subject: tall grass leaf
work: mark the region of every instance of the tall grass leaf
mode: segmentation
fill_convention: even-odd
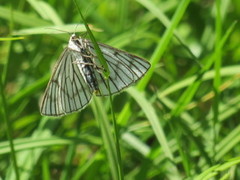
[[[133,88],[129,88],[127,91],[135,100],[139,105],[144,113],[148,119],[150,123],[156,137],[163,150],[164,155],[165,153],[166,158],[169,158],[169,160],[174,160],[174,157],[170,148],[164,131],[161,124],[160,120],[155,112],[154,108],[153,107],[146,98],[143,93],[138,92],[138,91]],[[178,174],[177,169],[174,165],[170,168],[175,172],[173,173]]]
[[[37,17],[32,15],[25,12],[17,11],[18,10],[13,10],[12,15],[13,15],[13,19],[14,23],[19,24],[26,26],[32,27],[43,26],[48,26],[52,24],[48,21],[40,19],[42,18],[37,18]],[[0,6],[0,18],[4,19],[9,21],[10,19],[11,9],[6,7]]]
[[[63,21],[62,20],[54,9],[46,2],[39,0],[27,0],[35,10],[39,13],[42,18],[48,20],[53,21],[51,22],[55,25],[63,25]]]
[[[113,138],[112,131],[112,127],[109,122],[108,117],[104,108],[102,107],[104,107],[100,99],[94,97],[93,101],[94,105],[94,114],[96,119],[98,120],[101,131],[103,141],[109,162],[109,168],[111,169],[111,173],[114,180],[117,180],[121,178],[119,178],[118,167],[119,166],[118,163],[120,163],[117,159],[117,152],[114,139]]]

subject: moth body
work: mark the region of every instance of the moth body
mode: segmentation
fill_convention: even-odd
[[[82,56],[79,59],[79,56],[76,56],[76,63],[79,67],[80,70],[83,77],[83,78],[93,92],[99,92],[99,89],[97,79],[95,73],[94,74],[95,68],[94,63],[92,60],[92,55],[88,50],[87,44],[84,41],[84,39],[78,37],[74,34],[73,34],[70,39],[69,41],[68,48],[81,53]]]

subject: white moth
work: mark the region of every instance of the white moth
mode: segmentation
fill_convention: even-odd
[[[74,34],[71,34],[68,45],[60,57],[49,82],[42,100],[40,110],[42,115],[51,116],[59,116],[71,113],[82,109],[90,102],[92,95],[103,96],[109,95],[109,91],[107,87],[107,81],[103,75],[103,69],[99,61],[93,46],[90,40],[80,38]],[[99,46],[107,62],[110,73],[108,80],[111,94],[117,93],[140,79],[147,71],[150,67],[150,63],[141,58],[123,51],[104,44],[98,43]]]

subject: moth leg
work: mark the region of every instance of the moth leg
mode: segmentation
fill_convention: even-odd
[[[101,74],[106,71],[103,66],[98,67],[100,66],[96,66],[95,68],[97,72]]]
[[[97,64],[95,63],[89,63],[83,62],[75,61],[72,63],[77,64],[79,64],[93,66],[94,70],[95,68],[99,73],[103,73],[100,71],[105,71],[105,69],[101,66],[97,66]]]
[[[93,55],[90,55],[82,54],[83,57],[92,58],[93,58]]]
[[[82,56],[90,58],[93,60],[93,63],[88,64],[91,65],[92,64],[94,68],[95,68],[98,73],[102,74],[103,72],[107,72],[106,71],[102,65],[100,66],[98,66],[95,60],[96,58],[97,60],[97,55],[93,54],[90,50],[88,47],[89,55],[88,54],[86,55],[87,54],[82,54]]]
[[[95,64],[94,68],[95,68],[97,72],[103,75],[103,72],[106,72],[106,69],[102,66],[104,65],[99,65],[101,66],[97,65],[97,64],[95,60],[96,58],[97,60],[97,56],[93,55],[93,58],[92,59],[94,64]]]
[[[97,66],[93,63],[83,62],[76,61],[71,62],[74,64],[78,64],[89,65],[94,67]]]

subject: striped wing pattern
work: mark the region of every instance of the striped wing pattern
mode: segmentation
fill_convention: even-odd
[[[109,82],[111,95],[119,92],[123,89],[129,86],[134,83],[142,77],[147,71],[150,67],[150,63],[143,59],[134,55],[130,54],[126,52],[112,47],[104,44],[98,43],[99,46],[107,62],[110,72]],[[104,96],[109,95],[109,92],[107,87],[107,83],[102,74],[96,71],[95,70],[95,74],[97,78],[99,86],[100,92],[100,94],[95,94],[98,96]],[[86,40],[90,51],[93,55],[95,58],[94,62],[98,65],[97,66],[101,67],[101,65],[95,54],[96,54],[93,46],[91,42],[87,40]]]
[[[42,101],[41,108],[41,114],[48,116],[59,116],[77,111],[85,107],[90,101],[92,96],[92,92],[88,86],[85,82],[77,65],[72,62],[76,61],[76,52],[73,51],[67,48],[65,48],[64,52],[63,52],[50,80],[47,87]]]
[[[109,95],[107,81],[103,76],[101,67],[102,67],[97,57],[92,43],[88,40],[79,38],[74,34],[70,38],[68,47],[64,51],[61,56],[46,89],[45,93],[43,97],[40,109],[42,115],[51,116],[60,116],[74,112],[84,108],[90,101],[93,93],[98,96],[104,96]],[[104,44],[98,43],[99,46],[107,62],[110,72],[109,83],[110,89],[110,93],[114,94],[119,92],[123,89],[134,83],[142,77],[150,67],[150,63],[141,58],[123,51]],[[86,75],[88,79],[92,72],[94,75],[95,79],[91,79],[97,84],[99,91],[95,91],[92,87],[91,89],[86,79]],[[85,67],[87,66],[93,68],[93,71],[89,74],[84,74],[87,72],[91,72]],[[86,63],[86,58],[91,58],[91,63]]]

